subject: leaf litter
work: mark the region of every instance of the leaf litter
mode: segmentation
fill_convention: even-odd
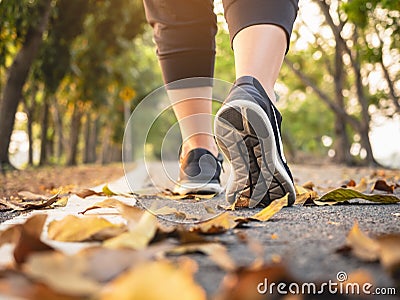
[[[151,213],[136,206],[132,206],[111,197],[114,196],[133,197],[129,194],[115,193],[106,185],[101,192],[86,190],[77,193],[78,197],[103,196],[109,197],[81,211],[82,216],[68,216],[61,220],[53,221],[44,229],[45,215],[35,215],[22,224],[13,226],[0,233],[0,246],[7,243],[14,245],[14,257],[17,268],[10,266],[0,272],[0,292],[12,295],[21,295],[21,291],[17,291],[11,287],[18,281],[27,287],[24,297],[34,298],[38,295],[51,295],[51,299],[80,299],[87,297],[101,299],[206,299],[205,290],[193,279],[198,265],[186,256],[191,253],[203,253],[217,266],[227,272],[215,299],[257,299],[254,286],[262,278],[276,278],[276,282],[290,280],[301,282],[289,273],[277,253],[269,265],[263,261],[263,246],[250,238],[240,229],[243,225],[250,226],[255,222],[267,222],[287,205],[287,196],[274,201],[267,207],[252,215],[238,217],[239,210],[234,215],[229,211],[246,209],[248,199],[239,199],[231,205],[216,208],[223,211],[215,218],[192,226],[164,226],[156,216],[172,214],[186,219],[186,215],[175,208],[163,207],[153,209]],[[310,182],[296,188],[297,197],[295,205],[331,205],[357,199],[362,199],[382,204],[400,202],[396,192],[398,184],[363,179],[358,183],[350,180],[342,187],[326,191],[320,196],[320,188]],[[338,252],[348,253],[366,261],[380,261],[384,268],[392,274],[398,274],[400,262],[399,235],[388,235],[370,238],[355,224],[347,238],[346,246]],[[238,266],[229,254],[228,247],[213,237],[234,231],[238,239],[247,246],[255,258],[249,266]],[[97,244],[70,256],[57,251],[41,240],[42,230],[47,230],[48,238],[59,241],[68,242],[97,241]],[[117,225],[96,214],[96,210],[104,208],[113,209],[125,221]],[[37,208],[45,202],[40,196],[24,193],[19,196],[41,201]],[[361,271],[353,277],[360,281],[370,278],[366,272]],[[188,199],[199,200],[205,199],[192,194]],[[185,200],[170,193],[170,199]],[[270,239],[278,239],[278,235],[272,234]],[[365,194],[369,187],[372,194]]]

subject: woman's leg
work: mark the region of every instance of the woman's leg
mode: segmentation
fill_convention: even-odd
[[[187,0],[183,1],[177,0],[144,0],[147,20],[154,29],[154,36],[157,48],[157,52],[162,70],[164,80],[167,85],[168,94],[173,106],[174,111],[180,126],[183,143],[181,156],[183,157],[191,150],[195,148],[205,148],[217,157],[218,151],[213,138],[211,101],[212,89],[210,80],[191,80],[188,87],[184,80],[175,84],[169,84],[181,79],[201,77],[213,78],[215,51],[215,35],[217,31],[216,17],[213,11],[213,1],[207,0]]]
[[[284,57],[286,49],[286,38],[284,30],[279,26],[267,24],[261,24],[245,28],[236,35],[233,41],[233,46],[235,58],[236,74],[236,79],[245,76],[251,76],[259,80],[263,86],[270,99],[274,102],[276,101],[274,90],[274,86],[278,76]]]
[[[274,85],[277,79],[283,60],[284,56],[288,49],[293,24],[297,14],[298,6],[298,0],[254,0],[250,2],[245,0],[224,0],[223,2],[230,33],[232,45],[235,57],[236,79],[246,75],[254,77],[260,81],[271,100],[275,103]]]

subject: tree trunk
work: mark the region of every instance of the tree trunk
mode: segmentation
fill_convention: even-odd
[[[52,104],[53,102],[53,109],[52,109],[55,128],[55,133],[57,137],[56,139],[55,152],[56,161],[60,164],[61,160],[64,150],[64,140],[63,127],[61,115],[60,111],[60,107],[58,106],[57,99],[53,99]]]
[[[25,40],[21,48],[8,71],[8,75],[0,103],[0,167],[4,168],[8,165],[10,165],[9,161],[8,150],[15,120],[15,116],[19,102],[21,98],[23,85],[25,84],[30,68],[38,51],[40,45],[42,41],[42,35],[47,26],[51,7],[51,0],[43,0],[41,11],[40,21],[36,27],[30,27],[26,35]]]
[[[81,126],[81,122],[82,114],[77,104],[75,104],[72,116],[70,132],[70,147],[69,156],[67,161],[67,165],[72,166],[77,164],[77,157],[78,149],[79,135]]]
[[[335,133],[335,155],[334,160],[338,163],[343,163],[347,165],[352,165],[353,161],[352,157],[350,153],[350,144],[348,135],[346,127],[347,120],[343,116],[339,114],[335,114],[335,123],[334,127]],[[343,49],[340,43],[337,40],[337,44],[335,50],[335,66],[334,77],[335,91],[334,100],[337,104],[339,106],[343,108],[345,107],[343,92],[344,86],[345,74],[343,64],[344,66],[343,57]]]
[[[356,86],[356,90],[358,101],[361,107],[361,122],[359,131],[361,139],[361,143],[368,154],[365,159],[367,165],[376,165],[377,163],[374,158],[370,141],[369,137],[370,125],[369,105],[367,97],[365,96],[364,87],[362,83],[362,79],[361,70],[359,59],[359,54],[358,50],[353,61],[352,66],[355,76]],[[358,38],[357,28],[354,30],[353,40],[356,42]]]
[[[93,122],[92,126],[92,130],[89,141],[89,162],[92,163],[96,162],[97,158],[96,149],[97,149],[98,139],[99,126],[99,122],[97,119]]]
[[[28,165],[33,166],[33,125],[35,110],[35,102],[38,91],[38,85],[33,82],[30,89],[29,94],[31,101],[31,102],[27,101],[27,98],[23,98],[23,102],[26,114],[27,114],[27,131],[29,147],[28,150]]]
[[[103,129],[102,136],[102,143],[101,160],[101,164],[105,164],[109,163],[110,151],[110,137],[111,133],[110,132],[110,128],[106,127]]]
[[[90,140],[92,123],[90,111],[86,115],[84,135],[84,152],[83,163],[86,164],[90,163]]]
[[[42,166],[46,164],[47,162],[48,138],[49,118],[49,109],[48,98],[47,100],[45,96],[44,98],[44,102],[42,119],[41,126],[41,137],[40,152],[40,156],[39,165]]]

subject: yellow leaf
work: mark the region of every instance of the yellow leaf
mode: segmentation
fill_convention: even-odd
[[[295,185],[296,196],[297,195],[301,195],[309,192],[310,190],[311,189],[306,189],[305,187],[297,185]]]
[[[285,196],[279,199],[272,201],[271,204],[259,212],[248,218],[249,219],[251,220],[266,221],[268,220],[277,213],[285,206],[287,206],[288,200],[288,194],[285,195]]]
[[[118,200],[113,198],[110,198],[103,201],[95,203],[93,206],[87,208],[82,212],[80,213],[84,214],[89,211],[92,210],[102,208],[114,208],[118,210],[121,214],[128,222],[129,224],[133,223],[136,224],[144,214],[145,210],[135,206],[131,206],[124,203]]]
[[[364,233],[360,230],[357,220],[353,226],[346,239],[348,246],[350,246],[354,255],[363,260],[368,261],[376,261],[379,257],[380,247],[379,243],[375,240],[369,237]]]
[[[318,193],[315,191],[309,191],[307,192],[296,196],[296,199],[294,204],[306,204],[306,202],[312,201],[319,198]]]
[[[100,294],[100,299],[109,300],[127,300],[136,299],[157,300],[161,299],[166,300],[186,299],[195,300],[205,300],[206,296],[205,291],[193,280],[193,270],[182,265],[177,266],[165,261],[159,261],[157,262],[149,262],[136,266],[110,283],[106,285]]]
[[[69,215],[58,221],[53,221],[49,224],[48,231],[48,237],[57,241],[72,242],[77,242],[91,240],[103,240],[108,238],[111,236],[115,236],[126,230],[126,226],[121,224],[116,225],[106,220],[107,219],[92,216],[81,218],[71,215]]]
[[[227,212],[225,212],[214,218],[195,226],[191,228],[191,231],[200,232],[206,234],[211,234],[222,233],[226,231],[234,228],[238,225],[234,217]]]
[[[103,186],[102,191],[104,194],[105,195],[109,197],[117,195],[118,194],[116,194],[112,191],[109,189],[108,185],[104,185],[106,186]]]
[[[123,248],[142,249],[146,247],[153,238],[157,230],[158,226],[158,222],[156,217],[152,214],[146,211],[142,216],[138,223],[134,227],[129,229],[129,231],[110,239],[104,242],[104,246],[110,248]]]

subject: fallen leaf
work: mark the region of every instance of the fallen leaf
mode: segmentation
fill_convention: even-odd
[[[217,195],[216,193],[206,194],[197,194],[193,193],[185,194],[181,194],[174,192],[169,189],[166,189],[160,193],[159,193],[156,195],[162,198],[167,198],[173,200],[196,199],[195,200],[211,199],[213,198]]]
[[[294,204],[303,204],[303,205],[310,202],[311,201],[316,200],[314,199],[319,199],[319,196],[317,192],[315,191],[310,191],[296,196],[296,200],[295,200]]]
[[[343,286],[344,290],[352,291],[351,290],[352,286],[354,286],[354,284],[358,284],[359,287],[363,287],[365,284],[374,285],[374,279],[373,277],[367,270],[363,269],[359,269],[347,274],[347,280],[340,282]],[[368,294],[361,288],[359,290],[359,295],[363,295],[367,297]]]
[[[206,292],[193,280],[193,269],[184,265],[180,265],[176,266],[169,262],[165,261],[157,261],[142,264],[133,268],[120,276],[103,288],[100,294],[100,299],[110,300],[115,299],[136,299],[157,300],[161,299],[166,300],[186,299],[197,300],[202,300],[206,299]]]
[[[33,299],[56,300],[75,300],[82,299],[77,297],[62,295],[52,290],[48,287],[46,285],[35,282],[25,274],[21,272],[16,271],[12,270],[4,270],[0,272],[0,299]]]
[[[125,232],[104,242],[104,246],[110,248],[123,248],[142,249],[146,247],[154,237],[156,233],[158,226],[158,222],[156,217],[152,214],[146,211],[145,211],[140,219],[134,227],[130,228],[128,232]]]
[[[78,197],[83,198],[84,198],[95,195],[98,196],[103,196],[105,195],[101,192],[97,192],[90,189],[84,189],[80,191],[75,193]]]
[[[389,234],[381,236],[376,239],[380,246],[380,261],[384,268],[389,271],[392,275],[400,276],[400,234]]]
[[[379,257],[380,247],[379,243],[375,240],[369,237],[361,231],[359,227],[358,222],[355,222],[346,239],[347,245],[351,247],[352,253],[357,257],[365,261],[376,261]]]
[[[365,178],[361,178],[360,182],[359,183],[359,184],[352,186],[347,186],[351,189],[359,192],[365,192],[367,189],[367,185],[368,185],[366,180]]]
[[[33,253],[38,252],[53,251],[54,249],[40,240],[41,233],[47,217],[47,215],[43,214],[36,214],[28,219],[25,223],[20,226],[20,233],[14,249],[14,257],[17,264],[20,264],[26,261],[27,258]]]
[[[385,191],[385,192],[393,194],[395,189],[395,185],[388,185],[385,180],[376,180],[376,181],[372,187],[371,190],[372,193],[374,190]]]
[[[296,196],[299,195],[307,193],[311,191],[312,190],[302,187],[304,186],[295,185]]]
[[[102,189],[102,191],[104,195],[109,197],[117,195],[116,193],[115,193],[109,189],[108,185],[104,185]]]
[[[143,215],[145,211],[145,210],[142,209],[136,206],[131,206],[124,203],[118,200],[113,198],[110,198],[103,201],[95,203],[94,205],[87,208],[82,212],[79,213],[84,214],[87,212],[91,210],[102,208],[112,208],[117,209],[124,219],[128,220],[128,225],[131,226],[135,226],[136,223],[140,220]]]
[[[198,252],[202,253],[206,255],[217,265],[222,269],[226,271],[232,271],[236,269],[235,263],[229,255],[226,247],[218,243],[192,243],[188,244],[182,245],[168,251],[167,254],[180,255],[190,253]]]
[[[273,294],[268,290],[270,283],[275,283],[276,287],[280,282],[291,283],[295,283],[295,281],[282,264],[273,264],[271,265],[262,265],[261,267],[253,269],[245,268],[240,269],[235,272],[229,273],[223,279],[222,284],[215,299],[218,300],[237,300],[248,299],[257,300],[266,299],[266,295],[272,299],[275,299],[276,293],[276,288]]]
[[[235,217],[226,212],[223,213],[205,222],[199,224],[191,228],[191,231],[198,232],[205,234],[216,234],[225,232],[228,230],[235,228],[238,224],[235,220]]]
[[[94,216],[90,216],[81,218],[71,215],[69,215],[61,220],[53,221],[48,225],[48,237],[54,240],[66,242],[77,242],[93,240],[99,240],[101,241],[117,235],[126,230],[126,226],[122,224],[114,224],[105,219]]]
[[[36,280],[43,283],[52,289],[62,294],[77,296],[87,296],[92,295],[98,291],[101,287],[101,285],[93,279],[86,276],[85,272],[87,269],[87,259],[83,256],[67,256],[63,254],[54,252],[51,255],[47,254],[36,254],[31,256],[25,265],[24,268],[25,273]]]
[[[309,181],[307,182],[302,185],[302,187],[306,189],[313,190],[313,189],[315,186],[315,184],[311,181]]]
[[[17,201],[17,199],[9,200],[6,201],[2,199],[0,199],[0,204],[4,205],[10,209],[18,211],[22,211],[32,209],[39,209],[48,207],[54,203],[59,199],[59,194],[55,194],[57,195],[54,195],[49,198],[40,196],[40,198],[37,197],[40,195],[37,195],[32,199],[28,201],[27,200]]]
[[[348,181],[345,186],[348,187],[355,187],[356,186],[356,182],[352,179]]]
[[[358,198],[374,202],[387,204],[391,204],[400,202],[399,198],[393,195],[380,195],[376,194],[372,195],[368,195],[351,189],[342,188],[338,188],[322,196],[319,200],[315,200],[314,203],[318,205],[326,205],[326,204],[330,205]]]
[[[288,195],[290,194],[286,194],[285,196],[279,199],[272,201],[268,206],[257,213],[248,218],[249,220],[253,220],[260,221],[264,222],[268,220],[277,213],[285,206],[287,206],[288,202]]]
[[[22,225],[20,224],[16,224],[0,232],[0,246],[7,243],[15,244],[18,240],[20,236],[20,233],[22,229]]]
[[[167,251],[177,246],[169,242],[162,242],[150,246],[143,250],[123,249],[111,249],[103,247],[94,247],[81,250],[77,255],[84,256],[87,263],[87,267],[84,274],[97,281],[102,283],[111,281],[131,267],[160,256]]]

